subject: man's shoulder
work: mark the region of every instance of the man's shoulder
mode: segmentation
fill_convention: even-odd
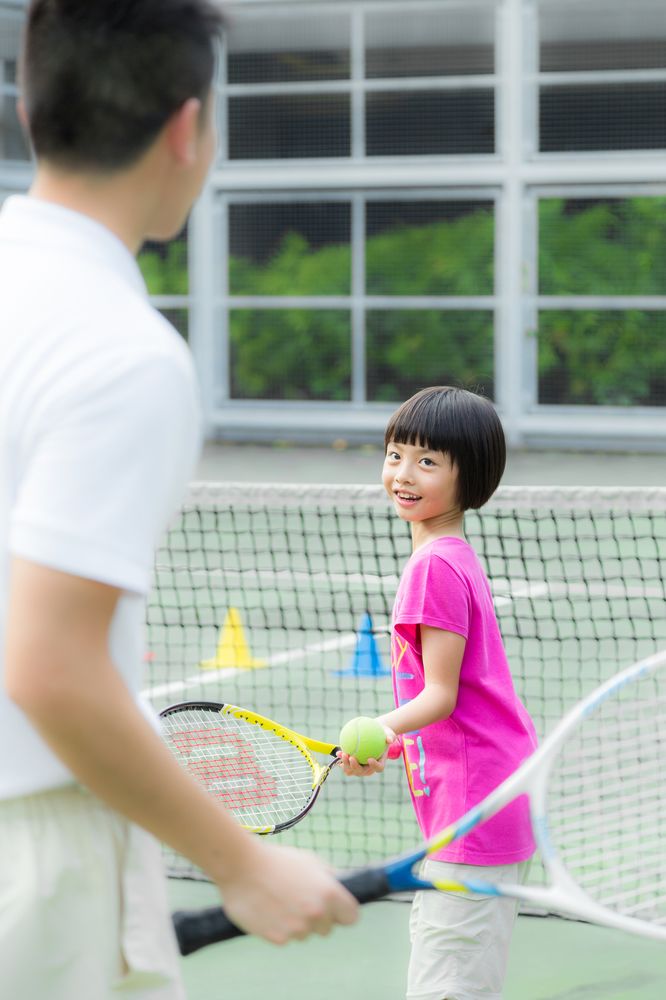
[[[112,317],[101,317],[94,330],[83,329],[83,336],[92,336],[94,343],[91,353],[84,353],[82,394],[89,398],[93,383],[101,391],[113,394],[129,403],[131,399],[145,394],[155,406],[161,396],[175,406],[180,402],[189,405],[196,392],[196,379],[192,357],[184,340],[164,317],[145,300],[128,303],[125,311]],[[91,383],[86,387],[85,370],[90,371]]]
[[[170,322],[144,296],[137,294],[131,289],[123,289],[123,293],[119,293],[114,309],[108,311],[100,310],[95,319],[95,330],[99,345],[125,357],[129,363],[140,363],[144,360],[164,360],[188,369],[191,365],[191,355],[186,343]],[[84,326],[90,314],[84,311],[77,316],[77,327]]]
[[[24,339],[19,358],[9,365],[4,380],[20,382],[24,404],[30,407],[31,423],[47,427],[61,425],[63,421],[91,426],[107,420],[117,422],[125,418],[143,420],[148,410],[163,413],[174,410],[184,419],[198,410],[196,377],[190,352],[183,339],[163,316],[144,297],[120,289],[111,310],[84,294],[67,305],[53,306],[50,328],[40,321]]]

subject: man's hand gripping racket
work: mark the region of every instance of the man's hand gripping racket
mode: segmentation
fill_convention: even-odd
[[[526,900],[554,912],[666,941],[666,853],[664,831],[666,815],[666,651],[639,662],[611,678],[572,708],[535,752],[521,767],[477,806],[418,849],[378,865],[365,868],[340,879],[361,903],[376,901],[392,893],[425,889],[482,893]],[[433,883],[420,878],[414,870],[419,860],[460,838],[522,794],[528,795],[534,834],[547,877],[547,884],[536,886],[492,884],[481,879],[456,883]],[[206,945],[243,934],[228,918],[221,907],[173,914],[181,954],[188,954]]]

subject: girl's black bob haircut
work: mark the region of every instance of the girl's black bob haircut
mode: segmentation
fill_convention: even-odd
[[[501,423],[493,405],[487,398],[462,388],[443,386],[435,386],[423,389],[402,404],[389,419],[385,434],[385,448],[391,443],[415,445],[446,453],[458,468],[459,502],[462,510],[480,508],[489,500],[499,485],[506,463],[506,441]]]

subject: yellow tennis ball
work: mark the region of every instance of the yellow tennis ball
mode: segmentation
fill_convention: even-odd
[[[369,758],[378,759],[387,750],[386,735],[383,727],[377,720],[367,717],[358,717],[347,722],[341,731],[339,741],[341,749],[351,756],[355,757],[360,764],[366,764]]]

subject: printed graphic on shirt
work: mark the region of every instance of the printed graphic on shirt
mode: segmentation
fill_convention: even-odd
[[[419,730],[403,735],[404,761],[411,790],[414,796],[430,796],[430,789],[427,782],[426,771],[426,756],[422,738]],[[414,674],[407,671],[401,671],[400,666],[408,647],[407,641],[402,641],[397,634],[393,632],[391,647],[391,663],[394,674],[399,695],[398,699],[399,705],[411,701],[411,697],[402,697],[400,681],[414,681]]]

